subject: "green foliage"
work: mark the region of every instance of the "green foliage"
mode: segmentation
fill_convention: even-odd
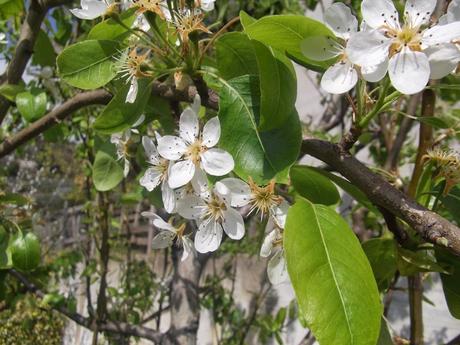
[[[288,271],[293,285],[300,308],[300,312],[317,339],[323,345],[376,344],[379,335],[382,309],[377,287],[368,261],[358,241],[346,222],[330,208],[322,205],[315,205],[299,199],[294,206],[289,210],[284,237],[284,245]]]
[[[11,252],[12,263],[15,268],[22,271],[32,271],[37,268],[40,263],[41,257],[41,251],[40,242],[36,235],[32,233],[27,233],[26,235],[20,234],[9,247],[9,249]]]
[[[294,163],[298,156],[301,142],[301,131],[299,119],[296,110],[289,115],[289,119],[281,127],[268,131],[260,131],[258,126],[260,103],[259,81],[257,77],[241,76],[224,83],[220,96],[220,104],[219,117],[222,128],[222,134],[220,146],[232,154],[235,161],[235,171],[241,178],[246,179],[250,176],[258,183],[262,183],[273,178],[279,173]]]
[[[450,253],[443,249],[437,249],[436,252],[437,261],[447,265],[448,272],[440,274],[446,301],[450,312],[453,317],[460,319],[460,263],[457,257],[454,256]]]
[[[136,17],[136,8],[132,8],[124,12],[119,16],[118,21],[112,18],[103,21],[94,26],[89,33],[87,39],[92,40],[103,40],[122,41],[132,33],[128,30],[132,25]]]
[[[0,345],[38,345],[61,345],[63,331],[65,324],[64,319],[55,312],[42,309],[35,305],[35,301],[33,297],[29,297],[19,302],[11,309],[5,309],[0,312]]]
[[[297,62],[307,65],[309,68],[322,71],[329,64],[313,61],[308,59],[301,53],[301,42],[308,37],[324,35],[325,36],[333,36],[332,32],[323,24],[313,19],[303,16],[267,16],[244,28],[250,38],[261,42],[275,49],[287,54]]]
[[[28,122],[32,122],[38,119],[44,115],[46,111],[47,99],[46,93],[42,89],[34,88],[29,91],[18,93],[16,96],[16,104],[18,109],[21,114]]]
[[[339,193],[336,187],[329,179],[310,167],[304,166],[293,166],[290,170],[290,176],[292,184],[294,187],[296,192],[301,196],[316,204],[333,205],[338,203],[340,199]]]
[[[123,177],[123,169],[117,162],[114,158],[105,152],[99,151],[96,155],[94,164],[93,165],[93,171],[92,175],[94,184],[98,191],[108,191],[114,188],[122,181]]]
[[[35,45],[34,49],[34,53],[32,57],[32,63],[37,64],[43,67],[47,66],[54,67],[56,63],[56,54],[50,39],[47,34],[42,30],[40,30]]]
[[[139,91],[136,99],[134,103],[127,103],[126,98],[130,85],[126,83],[118,92],[97,118],[92,127],[101,134],[111,134],[121,132],[126,129],[129,129],[139,118],[142,114],[150,97],[151,89],[151,83],[146,79],[141,79],[139,82]]]
[[[59,75],[62,79],[71,85],[83,89],[95,89],[105,85],[115,77],[117,73],[115,65],[115,56],[119,54],[119,43],[115,41],[105,40],[88,40],[77,43],[66,48],[61,52],[57,59],[57,63]]]
[[[362,244],[363,249],[370,263],[378,286],[380,291],[384,291],[389,288],[392,281],[397,270],[397,245],[395,240],[386,238],[376,238],[367,241]]]

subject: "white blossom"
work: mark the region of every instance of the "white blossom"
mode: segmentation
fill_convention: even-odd
[[[287,208],[280,209],[277,215],[270,218],[267,224],[266,231],[267,234],[262,245],[260,252],[260,257],[267,257],[271,256],[267,266],[267,274],[270,282],[274,285],[280,284],[289,280],[284,254],[283,243],[283,234],[287,213]]]
[[[154,190],[157,186],[161,184],[161,188],[163,204],[165,209],[168,213],[172,213],[174,211],[176,204],[176,196],[174,191],[169,186],[167,182],[168,172],[170,166],[170,162],[162,158],[161,158],[153,141],[145,135],[142,139],[142,143],[147,157],[147,161],[150,166],[140,180],[140,184],[150,192]]]
[[[4,44],[8,43],[6,41],[6,34],[1,32],[0,33],[0,44]]]
[[[127,177],[129,173],[130,167],[129,155],[128,148],[131,138],[131,133],[139,134],[138,130],[135,128],[142,124],[145,119],[145,115],[141,115],[139,119],[136,122],[131,129],[126,130],[120,133],[115,133],[111,135],[110,142],[116,146],[118,160],[124,160],[124,176]]]
[[[76,8],[69,10],[73,15],[81,19],[85,19],[90,20],[97,18],[103,15],[108,11],[109,5],[105,1],[95,0],[81,0],[81,8]]]
[[[158,142],[158,150],[161,156],[172,161],[176,161],[172,166],[169,173],[169,186],[174,189],[185,185],[192,180],[197,168],[201,168],[207,173],[214,176],[222,176],[227,174],[233,170],[234,166],[234,161],[232,156],[227,152],[221,149],[215,148],[220,138],[221,133],[219,119],[215,117],[209,120],[204,127],[202,133],[200,133],[198,114],[200,107],[200,99],[197,94],[193,106],[185,109],[180,118],[179,131],[179,136],[164,136]]]
[[[215,6],[215,1],[217,0],[199,0],[201,9],[206,12],[209,12],[214,10]]]
[[[388,59],[388,71],[393,86],[403,94],[414,94],[423,90],[427,84],[430,78],[439,78],[444,72],[446,63],[460,62],[460,54],[452,57],[452,45],[454,41],[460,38],[460,22],[456,21],[442,25],[436,25],[431,28],[427,27],[436,5],[436,0],[407,0],[405,6],[404,21],[400,22],[398,13],[391,0],[363,0],[361,7],[363,18],[367,25],[375,30],[357,33],[350,38],[346,51],[351,62],[364,67],[381,63]],[[435,54],[432,62],[430,65],[429,56]]]
[[[182,217],[192,220],[196,220],[199,226],[195,236],[195,247],[198,252],[203,253],[212,252],[217,250],[221,243],[224,231],[232,240],[239,240],[244,236],[245,232],[244,220],[240,213],[231,207],[227,202],[224,197],[219,194],[216,190],[212,190],[206,197],[200,197],[195,195],[187,196],[177,201],[177,211]]]
[[[161,230],[152,240],[152,249],[164,249],[172,246],[175,239],[178,245],[183,245],[183,252],[182,256],[181,261],[184,261],[194,252],[193,243],[189,237],[189,236],[184,234],[186,227],[185,223],[178,227],[174,227],[173,225],[169,223],[164,221],[161,217],[156,214],[152,212],[143,212],[142,216],[150,218],[154,226]]]

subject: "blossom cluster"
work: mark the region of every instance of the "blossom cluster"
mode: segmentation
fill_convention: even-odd
[[[148,217],[156,228],[161,230],[152,243],[153,248],[158,249],[169,247],[175,242],[183,247],[182,261],[186,259],[195,251],[205,253],[216,251],[222,242],[224,233],[232,240],[241,240],[245,234],[245,224],[242,214],[256,213],[268,217],[266,230],[267,235],[261,249],[260,255],[264,257],[272,256],[267,268],[270,281],[275,284],[286,281],[287,277],[286,265],[284,260],[282,235],[289,205],[285,199],[275,193],[275,181],[265,186],[260,186],[250,179],[248,183],[234,177],[227,177],[234,169],[234,158],[226,151],[217,147],[221,133],[220,123],[218,117],[211,118],[204,126],[200,126],[199,115],[201,104],[200,98],[197,94],[193,104],[185,109],[180,116],[178,136],[156,134],[154,139],[147,136],[141,138],[147,159],[148,167],[139,183],[150,192],[160,186],[164,208],[168,213],[177,215],[171,218],[171,222],[166,222],[158,214],[144,211],[143,216]],[[129,173],[129,158],[127,146],[133,132],[138,133],[136,129],[130,129],[121,134],[112,135],[112,141],[117,146],[118,158],[125,161],[125,174]],[[222,178],[211,186],[207,176]],[[142,118],[136,125],[142,123]]]
[[[431,79],[440,79],[455,71],[460,60],[460,52],[458,44],[460,40],[460,0],[454,0],[450,3],[447,14],[434,23],[432,17],[437,0],[406,0],[402,22],[400,21],[399,14],[391,0],[363,0],[361,6],[363,21],[358,30],[358,21],[347,6],[341,3],[335,3],[325,11],[324,20],[336,37],[312,37],[305,40],[302,45],[302,51],[308,58],[318,61],[325,61],[335,58],[339,60],[324,73],[321,83],[322,88],[328,92],[336,94],[345,93],[352,89],[360,78],[370,82],[379,82],[388,74],[394,88],[404,94],[415,94],[423,90]]]

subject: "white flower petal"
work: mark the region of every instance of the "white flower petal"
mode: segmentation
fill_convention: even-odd
[[[399,28],[399,16],[397,11],[392,1],[390,0],[364,0],[361,5],[363,20],[370,26],[375,29],[379,28],[385,25],[388,25],[393,28]]]
[[[273,257],[269,260],[267,268],[267,272],[269,280],[273,285],[277,285],[282,283],[288,281],[289,277],[288,275],[286,263],[283,250],[279,250],[279,251],[275,253]]]
[[[351,33],[357,32],[358,28],[358,21],[351,11],[349,7],[342,3],[334,3],[325,11],[324,18],[325,23],[328,25],[335,34],[337,36],[346,40],[349,38]]]
[[[239,179],[235,178],[225,178],[215,184],[215,188],[218,193],[229,202],[232,207],[242,207],[248,204],[251,198],[251,191],[249,185],[243,181]]]
[[[411,27],[417,27],[424,24],[428,23],[433,12],[436,6],[437,0],[407,0],[405,5],[405,9],[404,13],[407,20]]]
[[[194,192],[200,197],[205,199],[210,197],[210,194],[208,180],[206,175],[202,169],[201,168],[197,168],[196,167],[194,176],[191,182]]]
[[[160,157],[157,149],[152,139],[146,136],[142,136],[142,144],[147,157],[147,161],[151,164],[154,165],[158,165],[160,160]]]
[[[70,12],[77,17],[81,19],[85,19],[90,20],[97,18],[104,14],[107,10],[108,6],[104,1],[92,0],[81,0],[81,9],[75,8],[77,9],[71,9]]]
[[[199,123],[198,118],[195,112],[189,107],[182,112],[180,119],[179,127],[180,131],[180,137],[187,142],[191,144],[197,139],[199,131]]]
[[[359,32],[351,36],[351,37],[347,44],[346,52],[348,57],[351,62],[360,66],[374,66],[381,63],[387,59],[388,57],[391,41],[379,32],[375,30],[369,31]]]
[[[215,176],[222,176],[227,174],[231,172],[234,168],[234,161],[232,156],[227,152],[221,149],[213,148],[201,154],[202,166],[205,171],[209,174]]]
[[[138,83],[137,78],[132,78],[129,90],[128,91],[126,98],[126,102],[129,103],[134,103],[136,100],[138,92]]]
[[[163,181],[161,185],[162,197],[163,204],[166,211],[166,212],[171,213],[170,214],[174,212],[176,205],[176,195],[173,189],[170,188],[168,183],[167,181]]]
[[[266,257],[270,256],[271,253],[273,248],[273,243],[277,237],[279,231],[275,229],[268,233],[264,239],[263,243],[261,247],[260,254],[261,257]]]
[[[192,241],[187,237],[182,237],[183,251],[182,257],[181,260],[182,262],[186,260],[190,255],[191,254],[193,254],[194,250],[194,246]]]
[[[157,170],[153,168],[148,168],[142,178],[140,180],[140,185],[144,187],[150,192],[151,192],[160,184],[161,178],[161,173]]]
[[[133,127],[137,127],[141,125],[145,120],[145,116],[143,113],[132,126]],[[133,128],[130,130],[134,132],[135,131]],[[138,132],[136,128],[137,133],[138,135]]]
[[[163,230],[166,230],[175,234],[176,234],[176,229],[169,223],[163,220],[160,216],[153,212],[148,211],[146,212],[142,212],[141,215],[148,218],[152,220],[152,224],[156,227]]]
[[[222,239],[223,231],[221,225],[216,222],[212,221],[201,223],[195,237],[195,248],[198,252],[202,253],[206,253],[216,251],[219,247]]]
[[[215,0],[202,0],[200,1],[201,5],[201,9],[206,12],[208,12],[214,10],[215,4]]]
[[[435,46],[427,48],[424,52],[428,57],[430,65],[430,79],[440,79],[444,77],[453,72],[456,68],[460,60],[460,51],[457,46],[453,44],[447,43],[440,46]]]
[[[172,246],[175,237],[175,233],[167,231],[166,231],[158,233],[153,239],[152,242],[152,249],[164,249]]]
[[[166,159],[171,160],[176,160],[180,159],[187,150],[187,146],[185,142],[181,138],[174,136],[162,136],[158,141],[158,151],[160,155]]]
[[[176,210],[178,214],[187,219],[195,220],[200,218],[203,214],[204,210],[206,206],[205,202],[198,196],[190,195],[178,200],[176,206]]]
[[[351,90],[356,84],[358,80],[358,74],[356,70],[351,63],[341,63],[341,62],[334,65],[327,69],[322,78],[321,83],[321,87],[326,91],[333,94],[342,94],[347,92]]]
[[[181,187],[185,185],[191,181],[195,173],[195,164],[190,160],[185,160],[173,164],[169,171],[169,176],[168,181],[170,188],[175,189]]]
[[[449,5],[448,9],[447,14],[440,18],[439,20],[439,24],[444,24],[451,23],[456,21],[460,21],[460,0],[453,0]]]
[[[220,122],[218,117],[216,116],[208,121],[203,128],[202,141],[205,146],[209,148],[214,147],[218,142],[220,138],[221,132]]]
[[[449,43],[454,41],[460,39],[460,22],[459,21],[451,23],[444,25],[437,25],[427,30],[423,33],[422,44],[425,46],[431,46],[444,43]]]
[[[124,159],[124,167],[123,171],[125,179],[128,175],[130,170],[130,163],[129,159],[125,158]]]
[[[301,50],[304,55],[308,58],[312,60],[319,61],[324,61],[329,60],[338,56],[343,52],[344,48],[337,42],[332,38],[325,36],[313,36],[305,39],[301,42]]]
[[[244,236],[245,232],[245,226],[243,218],[240,213],[235,210],[231,208],[227,208],[223,213],[224,220],[222,225],[223,225],[224,230],[229,237],[234,240],[240,240]]]
[[[402,93],[408,95],[415,94],[423,90],[429,81],[430,73],[430,67],[428,58],[424,53],[411,51],[409,48],[404,48],[401,52],[395,55],[390,59],[389,66],[389,75],[392,83],[395,88]]]
[[[277,224],[280,228],[284,229],[288,211],[290,207],[289,203],[285,200],[283,200],[280,205],[276,207],[272,210],[272,214]]]
[[[377,82],[383,79],[385,76],[388,70],[388,63],[390,62],[386,58],[383,62],[377,65],[371,66],[367,66],[361,67],[361,72],[363,79],[369,82]]]

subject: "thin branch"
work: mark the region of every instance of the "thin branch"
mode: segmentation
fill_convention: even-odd
[[[109,320],[98,323],[98,331],[137,337],[150,340],[156,343],[160,343],[165,336],[165,334],[156,331],[142,326],[131,325],[127,323],[108,321]],[[92,331],[92,323],[91,319],[85,317],[80,314],[72,312],[64,306],[51,306],[52,309],[55,310],[64,315],[78,324]],[[42,291],[23,274],[13,269],[12,269],[7,272],[21,282],[27,290],[41,298],[45,297],[45,293]]]
[[[460,228],[459,228],[444,218],[420,205],[405,194],[393,186],[383,178],[373,172],[367,167],[351,155],[345,152],[337,145],[329,142],[316,139],[305,139],[302,146],[303,153],[308,154],[324,162],[349,180],[353,184],[366,194],[370,201],[376,205],[384,208],[407,223],[425,240],[432,243],[445,246],[455,255],[460,256]]]
[[[33,139],[48,129],[59,123],[64,119],[80,109],[90,105],[101,104],[107,104],[113,96],[105,90],[99,89],[100,90],[91,91],[78,94],[53,110],[40,119],[11,137],[6,139],[0,146],[0,158],[1,158],[11,153],[20,146]],[[173,85],[158,82],[154,82],[152,92],[153,95],[169,100],[180,102],[185,102],[192,103],[197,92],[195,86],[182,91],[177,90]],[[209,109],[218,110],[218,95],[213,91],[209,89],[207,99],[201,103]]]
[[[81,108],[91,105],[100,104],[107,104],[112,97],[106,90],[99,90],[81,93],[70,99],[43,117],[22,130],[12,137],[5,139],[3,143],[0,144],[0,158],[1,158],[7,155],[23,144],[36,137],[48,129],[61,122],[65,118]]]

